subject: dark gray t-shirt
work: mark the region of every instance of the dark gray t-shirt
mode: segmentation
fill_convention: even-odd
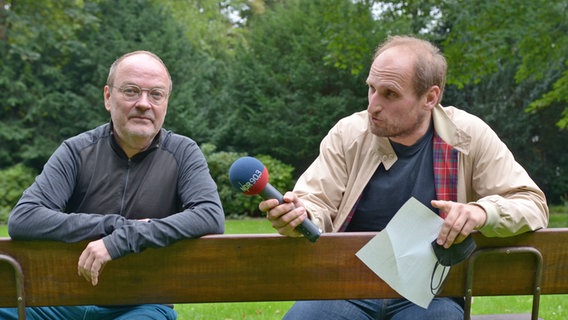
[[[359,201],[355,212],[348,226],[346,231],[379,231],[385,228],[388,223],[400,208],[410,197],[414,197],[432,210],[437,213],[437,209],[431,206],[430,201],[436,199],[436,195],[433,168],[433,127],[431,126],[427,133],[418,142],[411,146],[406,146],[390,141],[398,159],[388,171],[381,163],[364,190]]]

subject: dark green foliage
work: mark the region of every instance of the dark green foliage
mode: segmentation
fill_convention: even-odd
[[[449,86],[444,98],[444,104],[451,105],[464,109],[480,117],[494,129],[535,181],[545,192],[549,200],[559,201],[566,193],[568,189],[568,176],[565,172],[568,161],[563,153],[558,153],[557,147],[561,145],[568,145],[568,136],[553,125],[555,118],[558,114],[558,107],[551,107],[538,113],[528,113],[524,111],[527,106],[528,101],[544,92],[555,79],[552,74],[543,81],[526,81],[518,85],[514,80],[515,64],[501,65],[499,71],[485,77],[477,85],[467,85],[458,90],[455,86]]]
[[[296,167],[300,173],[318,154],[320,140],[338,119],[349,114],[366,108],[366,88],[365,81],[373,50],[380,37],[372,33],[376,29],[368,10],[365,15],[361,9],[350,1],[336,0],[332,1],[288,1],[276,4],[274,9],[249,21],[250,31],[246,44],[236,49],[236,63],[231,69],[229,89],[232,97],[230,103],[232,130],[219,144],[256,154],[269,154]],[[358,37],[346,38],[350,30]]]
[[[109,117],[103,106],[103,89],[111,61],[128,51],[145,49],[158,53],[169,67],[174,84],[165,127],[195,139],[199,144],[212,143],[219,148],[211,156],[227,166],[240,154],[264,154],[294,166],[293,176],[297,177],[318,154],[320,140],[338,119],[367,107],[365,78],[375,46],[390,34],[414,34],[433,41],[441,47],[449,62],[449,85],[444,102],[470,111],[488,122],[509,146],[518,160],[544,190],[550,202],[557,203],[568,197],[567,133],[558,129],[567,123],[567,5],[565,0],[552,0],[546,3],[505,0],[464,1],[448,0],[403,1],[299,0],[229,1],[204,0],[194,1],[137,0],[127,1],[96,0],[86,1],[64,0],[0,0],[0,169],[22,163],[39,171],[49,156],[62,140],[107,121]],[[247,197],[234,207],[254,211],[259,199]],[[240,12],[245,19],[232,23],[226,12]],[[229,186],[219,173],[218,186]],[[239,202],[227,195],[228,205]]]
[[[204,144],[201,148],[207,159],[211,174],[217,184],[218,190],[226,215],[233,218],[246,216],[253,217],[259,217],[262,213],[258,210],[258,205],[263,199],[259,196],[248,196],[233,187],[230,182],[228,174],[230,168],[234,161],[248,154],[243,153],[227,152],[216,152],[214,144]],[[292,188],[294,184],[292,176],[293,167],[285,164],[267,155],[260,155],[255,157],[262,162],[267,168],[269,172],[270,182],[276,189],[284,193]]]
[[[512,75],[517,83],[543,81],[549,85],[539,94],[527,101],[527,108],[534,110],[561,105],[558,119],[552,122],[562,128],[568,128],[568,40],[568,2],[564,0],[534,1],[498,0],[494,1],[444,1],[447,20],[452,31],[447,34],[444,40],[444,50],[451,66],[449,82],[462,86],[468,83],[477,83],[487,76],[500,72],[501,65],[513,61],[519,61]],[[552,83],[549,78],[554,71],[559,73]]]
[[[89,44],[82,56],[89,56],[89,66],[95,68],[87,73],[98,75],[98,85],[100,92],[96,102],[102,110],[102,88],[106,82],[108,68],[113,61],[124,53],[137,50],[149,50],[160,56],[169,69],[173,83],[173,92],[169,99],[168,112],[164,126],[181,134],[188,135],[198,141],[205,141],[209,135],[210,125],[208,113],[212,108],[210,94],[214,92],[212,82],[217,62],[211,60],[200,51],[196,49],[184,35],[184,27],[171,18],[170,13],[163,7],[157,6],[146,0],[134,1],[105,1],[100,3],[98,15],[101,19],[96,29],[85,29],[82,37]]]
[[[14,19],[24,26],[12,32],[16,40],[28,31],[39,30],[40,34],[18,45],[8,42],[0,42],[3,57],[0,67],[3,75],[0,79],[0,101],[5,101],[2,106],[0,138],[7,143],[0,153],[0,167],[19,162],[23,162],[39,170],[49,156],[64,139],[108,121],[109,116],[103,106],[103,90],[111,63],[124,53],[136,50],[148,50],[160,55],[169,68],[175,85],[165,126],[179,133],[206,139],[209,128],[207,113],[210,109],[208,93],[212,92],[210,81],[214,68],[213,63],[195,49],[185,37],[183,27],[175,22],[164,9],[154,6],[147,0],[129,1],[103,1],[85,4],[80,15],[75,16],[78,26],[65,33],[61,31],[53,35],[49,31],[50,20],[44,18],[34,21],[33,28],[25,28],[27,19],[38,16],[36,11],[48,10],[53,16],[65,10],[48,4],[24,7],[30,12],[14,12]],[[72,40],[63,40],[64,36]]]
[[[19,164],[0,171],[0,224],[6,223],[10,212],[20,198],[23,192],[28,186],[32,184],[37,173],[34,170]]]
[[[78,30],[93,23],[94,17],[88,7],[80,8],[71,1],[45,1],[35,2],[21,1],[16,3],[7,16],[11,27],[6,34],[5,41],[0,42],[1,68],[0,87],[0,100],[2,104],[0,139],[7,142],[6,147],[0,154],[0,167],[23,161],[39,170],[47,158],[64,137],[77,132],[96,118],[98,113],[93,111],[85,95],[88,85],[80,85],[84,82],[69,75],[69,63],[74,60],[74,53],[83,46],[76,36]]]

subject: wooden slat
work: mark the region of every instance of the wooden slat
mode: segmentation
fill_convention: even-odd
[[[87,242],[71,244],[48,241],[14,241],[4,238],[0,240],[0,254],[10,255],[22,265],[27,306],[50,305],[169,303],[327,299],[394,297],[399,295],[366,267],[354,254],[377,233],[337,233],[323,235],[315,244],[301,238],[288,238],[277,235],[219,235],[181,241],[166,248],[147,250],[139,254],[132,254],[108,263],[95,287],[77,275],[77,261]],[[533,246],[542,252],[544,264],[544,272],[542,280],[542,294],[568,293],[568,229],[547,229],[510,238],[486,238],[478,233],[474,234],[478,248],[505,246]],[[474,288],[474,295],[531,294],[534,269],[531,258],[521,255],[504,255],[479,258]],[[0,306],[16,306],[15,282],[13,274],[8,264],[0,262]],[[465,286],[465,262],[451,269],[447,285],[441,295],[462,297]]]

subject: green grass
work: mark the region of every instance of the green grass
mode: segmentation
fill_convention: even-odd
[[[271,225],[269,221],[265,219],[245,219],[241,220],[227,220],[225,226],[225,234],[239,234],[272,233],[276,233],[275,229]]]
[[[175,308],[179,315],[180,320],[190,319],[197,320],[234,320],[241,319],[264,320],[280,320],[294,302],[284,301],[282,302],[258,302],[236,303],[210,303],[188,304],[177,304]],[[532,296],[503,296],[501,297],[475,297],[472,306],[472,314],[519,313],[531,313]],[[568,319],[568,294],[566,295],[545,295],[541,296],[539,316],[547,320],[561,320]],[[266,219],[245,219],[243,220],[227,220],[226,225],[226,234],[263,233],[276,233]],[[551,214],[549,227],[568,227],[568,213]],[[0,236],[7,236],[6,226],[0,224]]]
[[[472,314],[487,314],[510,313],[531,313],[532,303],[532,296],[500,296],[498,297],[474,297],[472,305]],[[539,318],[547,320],[563,320],[568,319],[568,294],[563,294],[559,295],[542,295],[540,299]]]
[[[549,218],[549,228],[561,228],[568,227],[568,213],[566,214],[551,214]]]
[[[294,302],[260,302],[242,303],[221,303],[187,304],[175,305],[175,309],[179,315],[178,319],[183,320],[189,319],[196,320],[233,320],[242,319],[265,320],[280,320]]]

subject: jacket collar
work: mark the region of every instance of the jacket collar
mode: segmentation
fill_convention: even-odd
[[[457,126],[454,120],[456,108],[449,107],[445,108],[438,104],[432,111],[432,115],[434,126],[434,130],[443,141],[465,155],[469,154],[469,152],[471,141],[471,136]],[[379,159],[383,164],[387,170],[397,161],[397,157],[388,139],[384,137],[378,137],[373,135],[373,144],[377,147],[373,149]],[[367,130],[368,123],[365,123],[366,129]]]
[[[457,126],[453,119],[455,115],[454,112],[456,108],[445,108],[438,104],[433,110],[432,114],[435,132],[439,135],[440,138],[457,150],[464,154],[468,154],[471,142],[471,136]]]

